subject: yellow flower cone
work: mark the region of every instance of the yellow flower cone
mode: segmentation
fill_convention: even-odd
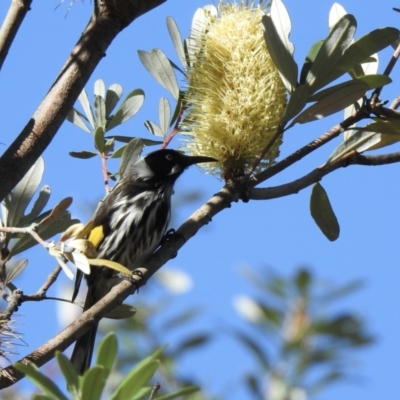
[[[242,0],[240,3],[220,3],[218,7],[208,6],[202,10],[201,24],[198,29],[193,29],[189,40],[190,68],[188,76],[188,89],[185,97],[187,112],[181,130],[190,137],[184,145],[192,155],[205,155],[216,158],[219,162],[205,167],[211,172],[228,179],[245,174],[246,167],[253,163],[274,135],[286,106],[286,94],[284,85],[266,47],[261,21],[264,14],[261,4],[257,7]],[[266,155],[259,167],[264,168],[272,164],[279,154],[279,146],[281,142],[280,137]]]

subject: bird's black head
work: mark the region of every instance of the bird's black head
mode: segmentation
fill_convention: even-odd
[[[140,159],[136,164],[138,176],[145,180],[158,179],[167,179],[169,178],[176,179],[185,169],[194,164],[206,162],[212,162],[217,161],[211,157],[197,156],[188,156],[174,150],[167,149],[163,150],[159,150],[151,153]]]

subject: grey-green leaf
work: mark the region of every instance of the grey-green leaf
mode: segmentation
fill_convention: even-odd
[[[120,177],[121,177],[125,174],[127,166],[137,160],[142,152],[144,147],[143,143],[140,139],[136,138],[134,138],[129,142],[122,155],[119,169]]]
[[[94,95],[97,96],[102,97],[104,101],[106,94],[105,85],[103,80],[101,79],[99,79],[95,81],[94,88]]]
[[[265,15],[262,17],[262,21],[264,28],[264,36],[268,50],[279,72],[287,90],[291,93],[297,85],[297,80],[298,68],[289,49],[287,47],[289,41],[281,37],[270,16]]]
[[[320,49],[324,42],[325,41],[321,40],[319,41],[318,41],[312,45],[308,52],[300,74],[300,84],[306,83],[306,79],[309,71]]]
[[[146,120],[144,124],[144,125],[148,131],[154,135],[160,137],[164,137],[163,132],[159,126],[153,122],[148,120]]]
[[[140,89],[136,89],[130,93],[121,105],[113,116],[108,123],[107,127],[107,131],[108,131],[121,124],[125,122],[135,115],[139,111],[143,104],[144,100],[144,91]]]
[[[69,122],[73,123],[81,129],[89,133],[91,133],[90,129],[89,129],[84,121],[88,121],[86,117],[81,113],[75,109],[73,107],[68,114],[66,118]]]
[[[179,95],[179,89],[174,71],[167,57],[160,49],[154,49],[149,53],[139,50],[139,57],[144,66],[157,81],[172,94],[175,99],[178,99]]]
[[[96,120],[97,121],[97,125],[103,127],[101,128],[105,128],[106,124],[106,110],[105,101],[103,97],[99,96],[95,96],[94,104]]]
[[[100,400],[101,396],[103,390],[105,385],[106,375],[102,366],[96,365],[86,371],[82,379],[81,386],[81,399]]]
[[[88,151],[75,152],[71,151],[70,153],[69,151],[69,155],[75,158],[84,159],[89,159],[94,157],[99,154],[94,152]]]
[[[319,101],[308,108],[295,118],[291,125],[298,123],[305,123],[319,119],[321,119],[325,117],[341,110],[360,99],[365,93],[369,89],[367,84],[365,82],[358,80],[354,80],[335,86],[335,89],[331,90],[322,98]]]
[[[95,145],[97,149],[101,154],[102,152],[103,154],[105,145],[104,134],[105,134],[104,130],[102,126],[98,126],[95,131],[94,135],[94,139]]]
[[[162,133],[164,137],[167,133],[169,126],[170,119],[171,115],[171,111],[169,101],[164,97],[162,97],[159,102],[159,116],[161,132],[163,132]]]
[[[182,398],[182,396],[187,396],[194,393],[198,392],[202,389],[196,386],[188,386],[183,388],[182,388],[172,393],[160,396],[157,397],[157,400],[172,400],[178,398]]]
[[[44,170],[44,163],[43,158],[39,157],[35,164],[33,165],[22,179],[16,186],[12,192],[11,196],[6,197],[3,203],[8,210],[8,217],[7,226],[14,227],[19,226],[19,223],[24,214],[27,207],[38,187],[42,178]]]
[[[326,237],[331,241],[335,241],[339,237],[340,229],[338,222],[333,210],[326,192],[324,188],[317,182],[313,187],[311,195],[310,206],[311,215],[318,226]]]
[[[50,396],[54,399],[61,400],[68,400],[63,394],[62,392],[53,381],[40,372],[36,367],[30,364],[27,365],[22,363],[15,363],[14,366],[16,369],[24,374],[42,390],[46,395]]]
[[[118,346],[116,337],[114,333],[111,332],[105,336],[101,341],[98,348],[97,352],[96,365],[102,366],[108,372],[107,375],[111,370],[113,366],[116,357],[117,351]]]
[[[61,371],[64,376],[67,383],[67,387],[69,392],[74,395],[79,392],[79,384],[78,375],[73,365],[69,359],[61,352],[56,352],[56,359]]]
[[[303,109],[307,102],[308,96],[308,86],[303,84],[296,87],[294,91],[291,95],[285,110],[284,119],[286,121],[288,121],[297,115]]]
[[[7,273],[6,277],[5,282],[6,285],[13,281],[13,280],[23,272],[28,264],[28,260],[26,259],[21,259],[16,262],[12,266],[10,270],[7,267]]]
[[[108,89],[106,93],[105,103],[106,109],[106,118],[110,118],[109,117],[117,104],[122,96],[123,90],[121,85],[117,84],[112,84]]]
[[[92,109],[85,89],[84,88],[78,98],[79,101],[86,115],[86,117],[93,129],[95,129],[95,125],[96,126],[94,117]]]
[[[331,72],[336,66],[343,53],[349,46],[353,39],[357,24],[355,18],[350,14],[346,14],[341,18],[333,28],[326,39],[323,43],[307,75],[306,81],[310,88],[310,92],[313,93],[320,88],[332,81],[332,80],[329,76]]]
[[[184,49],[180,32],[178,27],[175,21],[172,17],[167,17],[167,27],[168,31],[173,43],[176,52],[183,66],[186,68],[186,61]]]
[[[41,190],[38,197],[34,203],[34,204],[31,211],[26,215],[21,218],[20,223],[21,226],[25,226],[30,224],[43,210],[44,208],[47,204],[50,197],[50,195],[51,191],[49,186],[45,185]]]

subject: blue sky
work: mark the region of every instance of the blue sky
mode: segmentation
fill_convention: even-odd
[[[238,203],[218,215],[188,243],[168,265],[185,270],[193,278],[194,288],[175,302],[177,312],[191,304],[201,304],[207,310],[201,325],[223,321],[242,327],[241,317],[233,310],[232,299],[239,294],[252,294],[253,290],[238,272],[245,265],[261,272],[268,266],[289,276],[299,266],[308,266],[319,278],[339,285],[360,277],[365,285],[363,289],[340,304],[339,309],[354,311],[366,319],[370,332],[375,335],[378,343],[357,355],[356,373],[363,378],[355,384],[343,383],[328,390],[320,397],[326,400],[341,398],[370,400],[378,398],[391,398],[399,389],[400,354],[398,309],[400,279],[399,268],[400,212],[399,165],[378,167],[349,167],[327,176],[322,182],[329,195],[341,227],[340,238],[332,244],[323,236],[309,215],[309,188],[294,196],[263,202]],[[58,2],[34,2],[0,73],[1,96],[0,141],[4,150],[24,126],[42,100],[86,24],[92,9],[91,1],[77,2],[66,16],[68,3],[55,8]],[[91,99],[95,80],[101,78],[107,84],[120,83],[127,93],[136,88],[142,88],[146,95],[144,106],[132,120],[118,128],[117,134],[151,138],[142,124],[146,119],[157,120],[158,99],[169,94],[151,78],[138,59],[137,50],[161,49],[178,64],[177,58],[168,35],[165,20],[170,15],[177,21],[183,37],[187,37],[193,13],[208,2],[199,0],[168,0],[164,5],[138,19],[117,38],[94,73],[86,88]],[[44,156],[46,168],[43,181],[52,187],[51,205],[68,196],[73,196],[72,215],[85,221],[96,203],[104,194],[99,159],[81,161],[70,157],[67,152],[92,148],[92,137],[66,121]],[[253,360],[241,351],[236,343],[220,335],[211,347],[185,360],[182,369],[188,374],[195,373],[209,391],[220,394],[231,382],[237,382],[243,372],[253,369]],[[327,0],[313,1],[285,0],[292,20],[292,41],[296,46],[295,59],[301,65],[310,45],[328,34],[328,12],[333,3]],[[22,357],[56,333],[54,303],[30,304],[21,308],[17,326],[30,347],[17,349]],[[372,1],[343,0],[341,4],[358,20],[357,38],[378,27],[399,25],[400,15],[391,10],[392,2],[384,0],[378,4]],[[199,189],[202,194],[198,201],[174,210],[175,228],[222,186],[222,182],[193,168],[179,179],[175,193],[182,194]],[[342,113],[315,123],[298,126],[286,133],[280,156],[285,156],[318,136],[342,120]],[[26,254],[30,260],[29,269],[17,283],[28,292],[36,290],[55,263],[42,249],[37,248]],[[323,163],[338,144],[337,140],[271,181],[267,185],[286,183],[301,176]],[[399,72],[396,68],[392,76],[395,83],[383,91],[383,99],[391,100],[398,95]],[[381,53],[379,73],[383,69],[391,54],[389,50]],[[151,280],[139,295],[142,302],[152,293]],[[250,398],[240,391],[229,396],[233,400]],[[0,3],[0,16],[5,16],[8,4]],[[400,146],[394,146],[390,151],[397,151]]]

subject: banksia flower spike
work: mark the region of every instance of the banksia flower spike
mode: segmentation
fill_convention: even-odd
[[[268,52],[263,35],[261,19],[264,14],[262,0],[255,6],[254,1],[243,1],[237,2],[220,3],[218,7],[209,6],[197,11],[188,43],[190,62],[188,74],[188,87],[185,99],[187,111],[181,127],[183,133],[189,136],[185,142],[186,149],[194,155],[207,155],[220,161],[206,167],[211,172],[228,179],[245,174],[246,170],[256,159],[275,134],[286,105],[286,91],[278,72]],[[273,163],[279,154],[279,147],[283,138],[278,138],[260,164],[258,168],[265,168]]]

